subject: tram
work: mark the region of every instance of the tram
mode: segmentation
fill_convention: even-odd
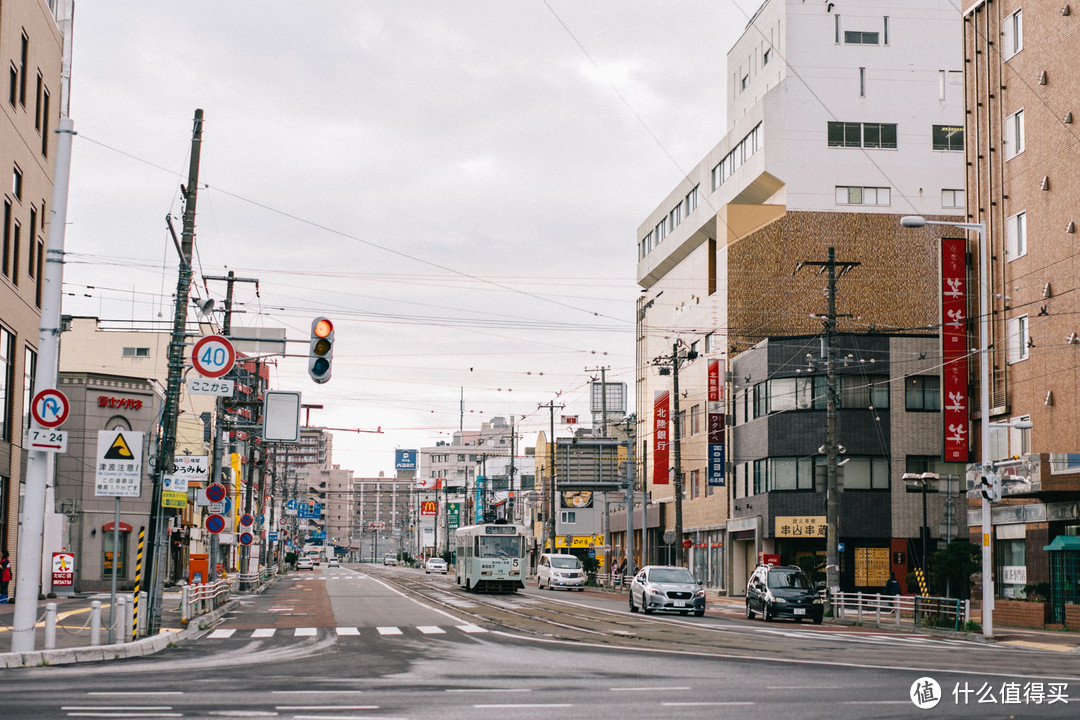
[[[525,555],[525,533],[521,526],[496,522],[463,527],[456,530],[455,537],[456,554],[455,565],[455,578],[457,584],[472,592],[501,593],[512,593],[525,586],[527,562]]]

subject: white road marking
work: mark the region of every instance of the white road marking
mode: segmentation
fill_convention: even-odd
[[[217,629],[210,633],[208,636],[209,639],[223,639],[231,637],[236,631],[235,629]]]
[[[294,637],[307,637],[316,636],[317,632],[317,628],[307,627],[302,628],[296,628],[294,632]]]
[[[417,626],[417,629],[423,634],[445,634],[446,631],[440,627],[436,626]]]
[[[484,633],[488,632],[487,630],[478,626],[472,624],[460,625],[456,627],[466,633],[474,634],[477,633]]]
[[[376,628],[380,635],[401,635],[402,631],[398,627],[390,626],[381,626]]]
[[[271,637],[276,633],[276,628],[258,628],[253,631],[251,638],[266,638]]]
[[[360,634],[359,628],[355,627],[336,627],[336,634],[339,636],[356,636]]]

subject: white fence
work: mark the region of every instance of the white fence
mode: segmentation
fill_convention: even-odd
[[[951,598],[915,596],[894,596],[878,594],[832,592],[831,597],[833,616],[838,619],[881,625],[932,627],[956,630],[964,630],[970,617],[970,601]]]

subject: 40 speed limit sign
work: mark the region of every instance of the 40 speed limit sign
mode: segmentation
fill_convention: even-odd
[[[192,361],[194,369],[203,377],[214,378],[220,377],[231,371],[236,359],[235,350],[228,339],[219,335],[201,337],[195,344],[192,353]]]

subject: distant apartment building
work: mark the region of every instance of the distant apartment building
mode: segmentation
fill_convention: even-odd
[[[903,214],[962,220],[964,209],[964,62],[959,42],[961,18],[955,7],[888,0],[877,2],[813,2],[770,0],[763,3],[728,54],[727,133],[640,224],[637,235],[637,280],[642,289],[637,306],[637,475],[662,511],[656,527],[649,525],[644,544],[638,526],[633,552],[644,561],[657,561],[666,550],[665,532],[675,528],[674,455],[657,468],[657,422],[652,411],[658,390],[675,395],[673,364],[678,363],[683,532],[688,564],[717,587],[742,595],[747,574],[763,551],[756,519],[736,515],[736,484],[745,482],[738,469],[766,457],[759,446],[739,446],[743,434],[727,435],[722,478],[708,472],[711,448],[708,409],[723,403],[725,420],[754,388],[730,375],[736,358],[766,338],[822,333],[826,283],[820,264],[834,247],[839,276],[837,332],[923,335],[938,325],[938,249],[931,238],[915,240],[898,222]],[[888,483],[900,484],[906,463],[888,457]],[[710,392],[709,375],[719,366],[721,381]],[[819,514],[807,492],[805,513]]]
[[[1076,321],[1074,297],[1080,275],[1080,256],[1075,251],[1080,191],[1077,160],[1080,84],[1072,64],[1080,49],[1077,32],[1080,14],[1070,12],[1069,4],[1044,0],[980,0],[966,5],[963,20],[964,74],[968,108],[965,117],[967,173],[966,221],[986,223],[991,261],[988,279],[991,308],[990,407],[978,409],[991,415],[991,422],[1031,420],[1031,430],[997,427],[990,430],[992,460],[1002,462],[1003,501],[992,510],[996,594],[1007,597],[1023,595],[1025,585],[1052,581],[1052,558],[1045,548],[1055,543],[1080,552],[1080,425],[1076,418],[1080,398],[1080,325]],[[1080,602],[1076,583],[1071,588],[1057,587],[1054,596],[1054,622],[1062,622],[1065,602]],[[968,513],[974,539],[981,533],[981,511],[975,507]],[[977,258],[977,239],[973,234],[968,247]]]
[[[36,366],[48,232],[50,219],[56,142],[55,130],[61,117],[61,77],[63,58],[63,36],[47,4],[38,0],[17,0],[4,3],[0,27],[0,56],[9,72],[4,97],[0,105],[0,173],[3,177],[2,244],[0,259],[0,544],[14,559],[17,555],[20,498],[26,465],[26,439]]]
[[[355,507],[352,543],[354,558],[362,562],[378,562],[385,554],[395,554],[412,547],[411,542],[416,531],[411,508],[416,499],[415,481],[411,478],[387,477],[381,474],[373,478],[353,478],[353,495]]]

